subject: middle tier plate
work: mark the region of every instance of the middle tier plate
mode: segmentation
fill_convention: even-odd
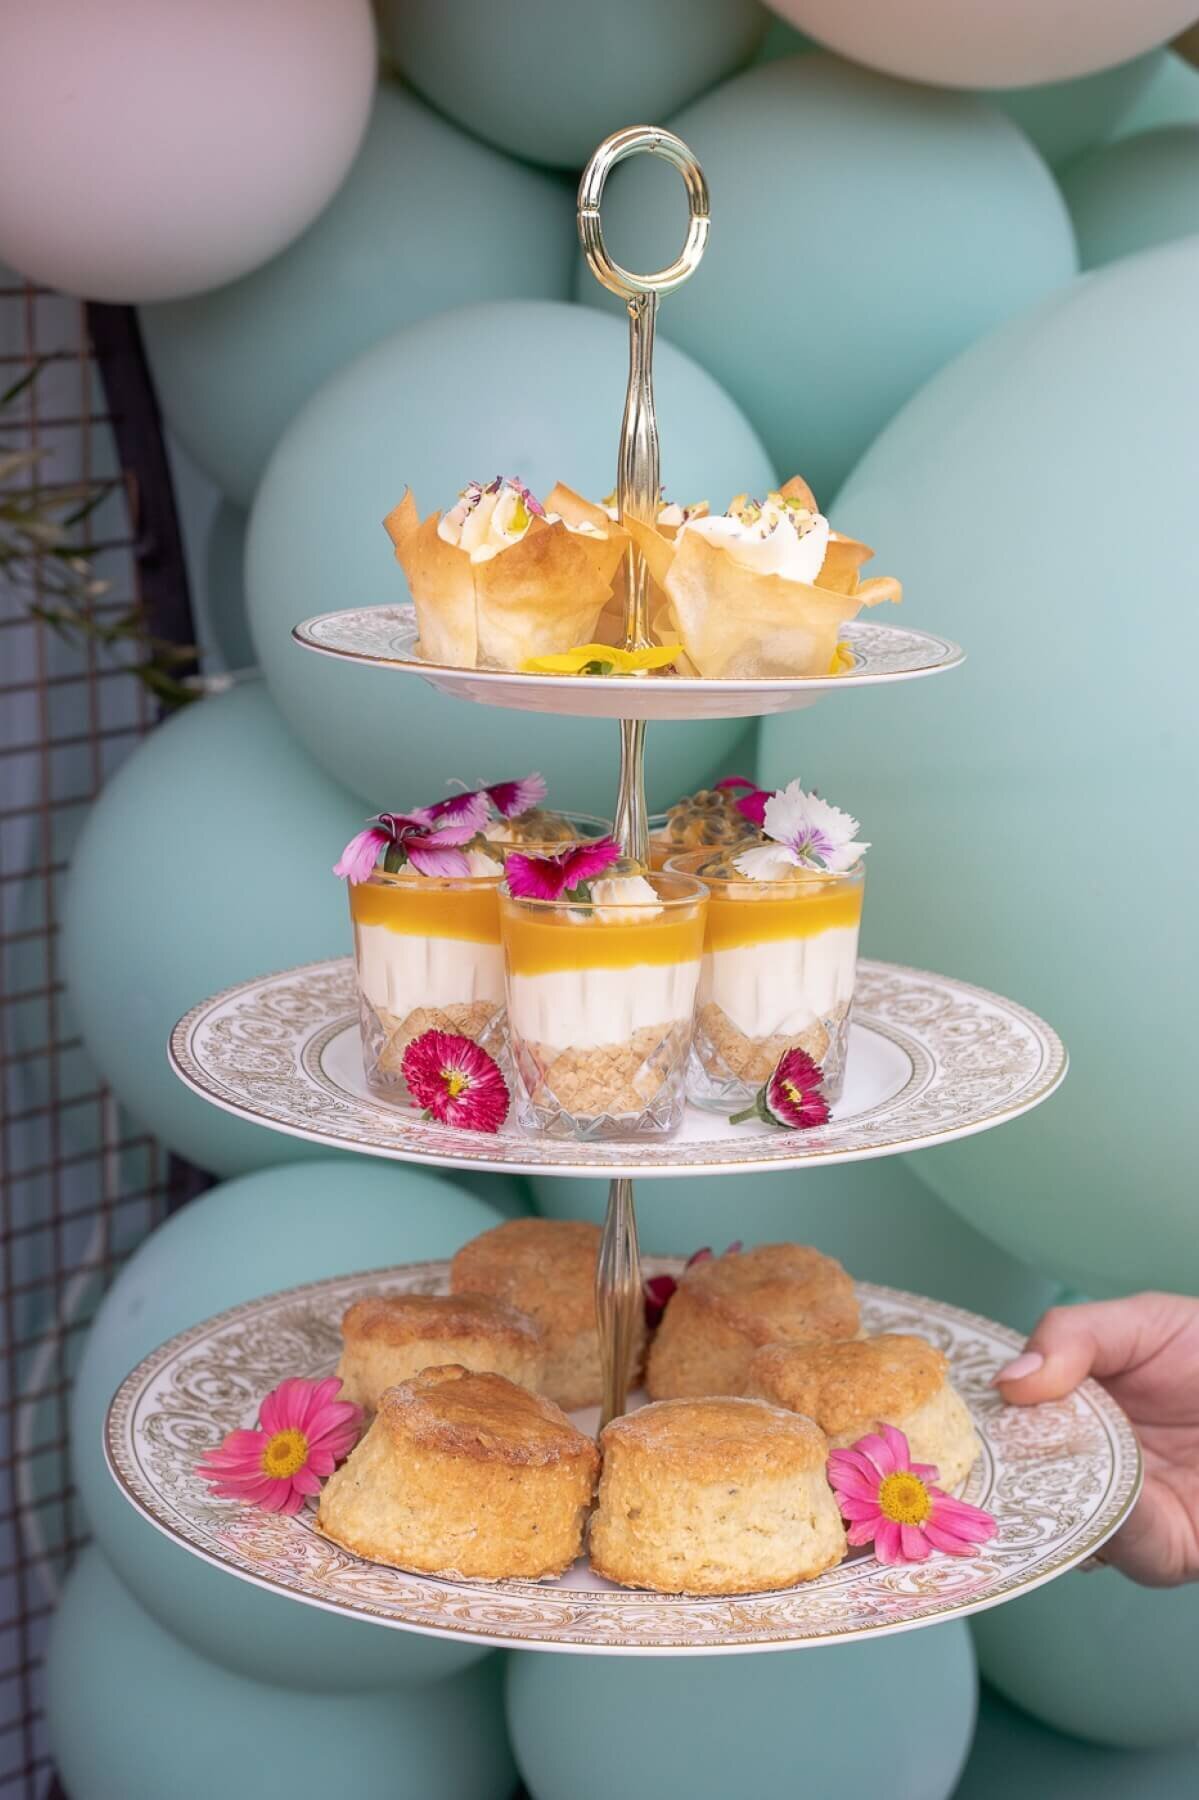
[[[419,655],[414,607],[410,605],[371,607],[323,614],[295,626],[293,636],[301,646],[319,653],[420,676],[441,692],[470,701],[517,710],[566,715],[654,720],[751,717],[800,709],[831,693],[913,679],[947,671],[964,661],[964,651],[949,639],[914,629],[859,620],[842,627],[854,659],[853,668],[834,676],[805,678],[704,678],[680,676],[558,676],[493,669],[468,669],[429,662]]]
[[[762,1171],[854,1161],[930,1147],[990,1128],[1031,1109],[1054,1092],[1066,1072],[1066,1052],[1056,1033],[1035,1015],[1007,999],[950,978],[868,960],[859,962],[845,1091],[827,1126],[799,1133],[752,1122],[740,1125],[689,1107],[681,1132],[674,1138],[592,1143],[533,1136],[512,1125],[495,1135],[445,1128],[375,1097],[363,1076],[353,962],[347,956],[245,982],[193,1008],[174,1028],[168,1049],[174,1070],[191,1089],[227,1112],[310,1142],[403,1161],[511,1172],[636,1178]]]

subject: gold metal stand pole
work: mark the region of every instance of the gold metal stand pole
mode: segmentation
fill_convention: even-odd
[[[630,324],[629,374],[618,461],[617,495],[619,515],[656,525],[660,491],[659,446],[652,382],[654,335],[659,297],[682,284],[700,263],[709,230],[708,192],[702,171],[692,152],[677,136],[660,128],[630,127],[606,139],[596,150],[581,178],[578,200],[578,234],[595,278],[626,301]],[[680,256],[667,268],[647,276],[632,274],[613,261],[604,244],[599,209],[607,176],[618,162],[642,151],[665,157],[682,173],[689,200],[688,234]],[[611,1182],[596,1279],[596,1301],[604,1379],[603,1425],[625,1410],[628,1374],[642,1294],[632,1181],[622,1179]],[[644,780],[645,720],[623,719],[620,723],[621,755],[615,831],[626,855],[646,862],[648,825]],[[650,644],[648,573],[643,556],[630,545],[626,565],[625,648],[638,649]]]

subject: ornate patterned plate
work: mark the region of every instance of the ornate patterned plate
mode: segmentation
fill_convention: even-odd
[[[584,1144],[527,1135],[514,1126],[494,1136],[443,1127],[375,1098],[366,1087],[362,1070],[352,960],[345,957],[246,982],[196,1006],[173,1029],[168,1053],[178,1076],[199,1095],[238,1116],[310,1141],[402,1160],[515,1172],[555,1171],[565,1175],[646,1177],[761,1170],[850,1161],[924,1148],[981,1131],[1031,1109],[1053,1093],[1066,1072],[1066,1051],[1051,1028],[1023,1007],[965,983],[880,962],[860,961],[844,1095],[827,1126],[800,1134],[754,1122],[738,1126],[691,1108],[679,1136],[669,1140]]]
[[[904,1630],[981,1610],[1040,1585],[1091,1555],[1119,1527],[1139,1492],[1141,1458],[1125,1415],[1090,1380],[1069,1399],[1034,1409],[1005,1408],[987,1382],[1021,1342],[1014,1332],[946,1304],[863,1283],[859,1293],[866,1328],[920,1332],[944,1350],[983,1439],[984,1449],[961,1494],[996,1515],[999,1535],[971,1558],[932,1557],[927,1563],[887,1569],[863,1551],[809,1584],[764,1595],[698,1600],[619,1590],[580,1562],[560,1581],[486,1584],[420,1577],[363,1561],[317,1535],[311,1509],[290,1520],[217,1500],[192,1471],[197,1456],[231,1429],[253,1425],[259,1398],[287,1375],[324,1376],[336,1365],[341,1312],[363,1291],[445,1291],[448,1264],[426,1263],[314,1283],[241,1305],[179,1335],[148,1356],[123,1382],[110,1407],[104,1442],[111,1472],[131,1504],[182,1547],[243,1579],[330,1611],[384,1625],[503,1646],[632,1654],[672,1654],[798,1648]],[[678,1262],[652,1258],[649,1269],[678,1269]],[[584,1429],[595,1429],[595,1413],[574,1415]]]
[[[519,710],[570,715],[656,719],[737,718],[784,712],[810,705],[825,694],[937,674],[963,662],[965,653],[952,641],[913,629],[856,620],[843,628],[855,658],[854,667],[840,676],[821,678],[702,679],[675,676],[559,677],[495,670],[466,669],[427,662],[419,653],[414,608],[408,605],[371,607],[319,615],[296,626],[292,634],[302,646],[320,653],[419,675],[440,691],[468,700]]]

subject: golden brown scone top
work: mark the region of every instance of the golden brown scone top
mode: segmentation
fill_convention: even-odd
[[[826,1437],[812,1420],[763,1401],[726,1397],[672,1399],[653,1403],[613,1420],[601,1433],[600,1444],[606,1454],[617,1444],[646,1453],[697,1481],[716,1479],[750,1464],[762,1471],[780,1464],[793,1471],[823,1468],[829,1451]]]
[[[473,1239],[459,1249],[451,1264],[451,1292],[473,1292],[496,1296],[524,1311],[547,1332],[568,1334],[594,1326],[594,1282],[601,1233],[599,1225],[581,1221],[523,1218],[508,1220]]]
[[[427,1369],[382,1393],[378,1416],[403,1455],[420,1446],[492,1462],[503,1461],[526,1466],[581,1459],[598,1468],[598,1453],[594,1442],[575,1427],[555,1403],[495,1373],[472,1372],[457,1364],[444,1364]]]
[[[948,1365],[943,1353],[919,1337],[903,1334],[882,1334],[865,1340],[767,1345],[756,1353],[749,1369],[748,1387],[813,1419],[832,1437],[880,1419],[892,1420],[912,1412],[939,1392],[946,1380]]]
[[[758,1343],[804,1335],[852,1338],[859,1326],[859,1308],[851,1279],[839,1262],[806,1245],[786,1243],[757,1246],[697,1263],[684,1273],[680,1286],[705,1299],[724,1319]]]
[[[540,1334],[533,1320],[518,1309],[492,1296],[468,1293],[445,1295],[405,1293],[393,1295],[367,1296],[352,1303],[343,1316],[342,1333],[344,1341],[364,1340],[399,1345],[445,1333],[452,1335],[479,1333],[535,1348],[540,1342]]]

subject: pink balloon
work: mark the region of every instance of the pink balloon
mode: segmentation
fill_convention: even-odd
[[[1112,66],[1165,43],[1193,21],[1196,0],[1048,0],[766,0],[772,10],[822,44],[862,64],[896,76],[951,87],[984,88],[1028,85],[1068,80]]]
[[[0,261],[38,283],[98,300],[136,302],[177,298],[225,283],[268,259],[298,235],[327,203],[349,169],[367,123],[375,76],[375,42],[369,0],[3,0],[0,4]]]

